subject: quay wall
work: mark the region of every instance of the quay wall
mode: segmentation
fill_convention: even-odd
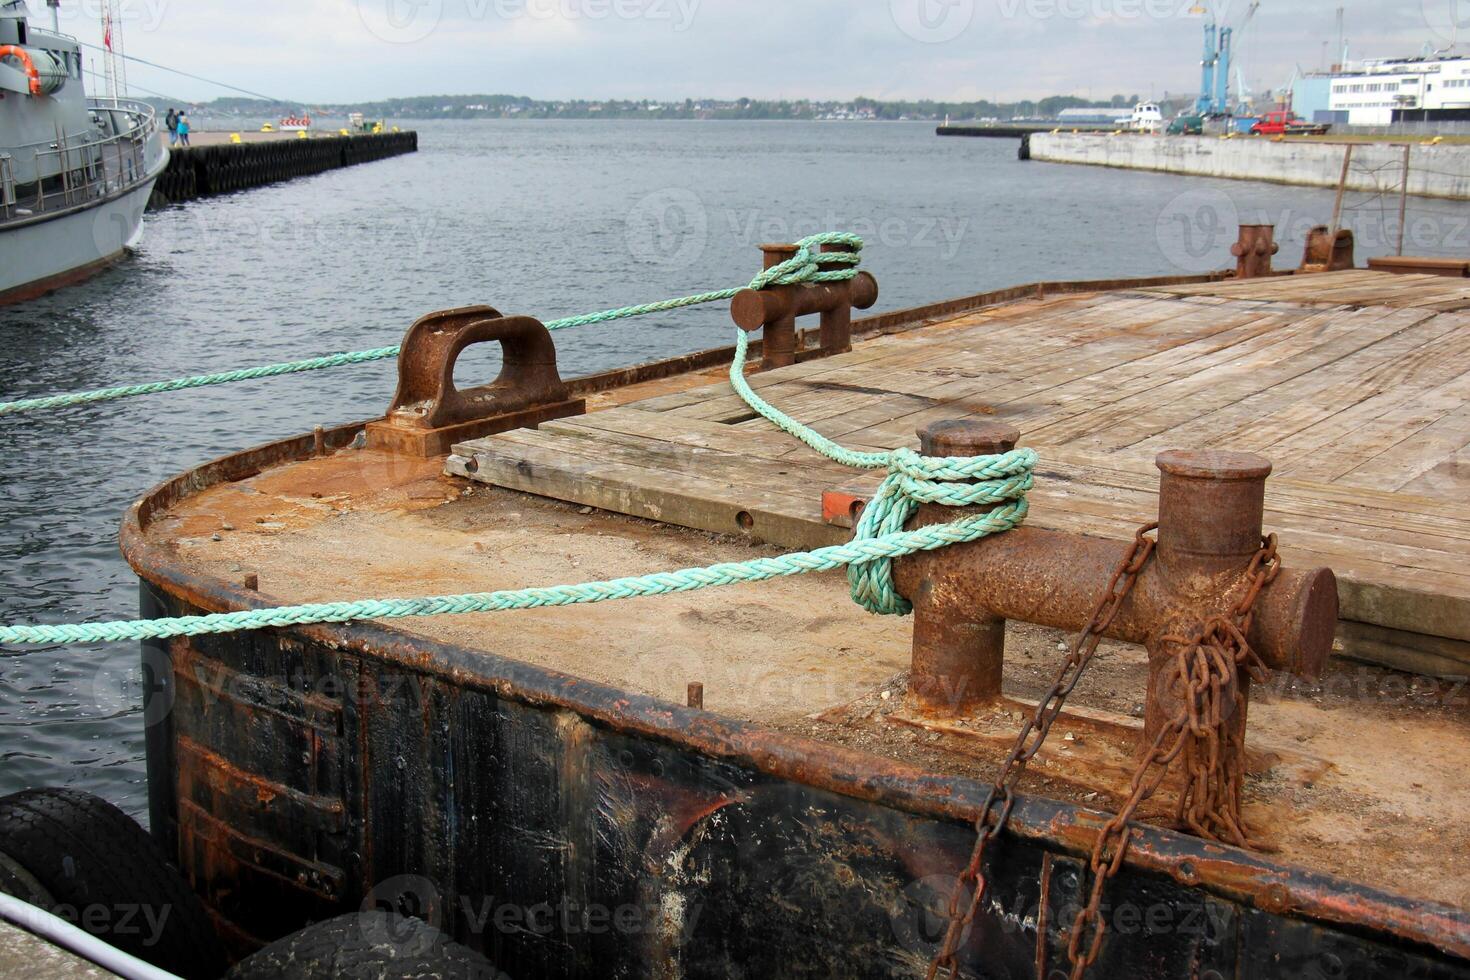
[[[1056,133],[1037,133],[1028,138],[1030,160],[1146,170],[1187,175],[1336,188],[1342,171],[1346,144],[1299,140],[1274,141],[1259,137],[1238,138]],[[1470,201],[1470,145],[1411,143],[1408,190],[1413,195]],[[1403,144],[1355,143],[1346,187],[1354,191],[1398,193],[1403,167]]]
[[[169,165],[156,183],[149,207],[154,209],[199,198],[243,190],[417,151],[419,137],[413,132],[284,139],[173,148]]]

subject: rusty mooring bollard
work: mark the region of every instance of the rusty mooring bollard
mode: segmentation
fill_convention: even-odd
[[[922,711],[961,715],[1000,696],[1006,619],[1013,619],[1073,631],[1084,629],[1130,544],[1026,525],[999,535],[894,561],[895,583],[915,608],[910,700]],[[1173,451],[1160,455],[1161,483],[1157,556],[1139,574],[1132,591],[1102,635],[1148,646],[1151,668],[1145,711],[1146,738],[1177,711],[1177,701],[1163,687],[1159,674],[1168,651],[1157,642],[1165,633],[1189,633],[1236,606],[1247,589],[1249,564],[1261,545],[1264,487],[1271,463],[1260,456],[1236,453]],[[1337,585],[1330,569],[1283,570],[1258,599],[1247,639],[1267,667],[1309,677],[1317,676],[1329,653],[1337,619]],[[925,454],[964,455],[1012,449],[1018,438],[1012,428],[991,422],[946,422],[919,432]],[[955,509],[926,504],[914,519],[918,525],[956,519]]]
[[[926,579],[909,598],[915,608],[911,696],[926,707],[963,712],[1000,696],[1006,619],[968,606],[963,594]],[[985,420],[949,420],[933,423],[918,431],[924,456],[972,456],[1004,453],[1014,449],[1021,436],[1019,430],[1007,424]],[[937,504],[923,504],[916,515],[916,524],[944,523],[958,519],[961,514],[983,512],[992,508],[980,507],[959,509]]]
[[[732,317],[737,325],[748,332],[762,331],[762,367],[771,368],[794,364],[798,360],[796,317],[821,313],[820,343],[823,354],[842,353],[851,347],[851,310],[870,308],[878,300],[877,280],[868,272],[859,272],[852,279],[833,282],[772,286],[762,290],[744,289],[733,298],[731,308]],[[795,245],[762,244],[764,268],[768,269],[793,257],[798,249]],[[823,251],[847,251],[846,247],[828,245]],[[825,268],[848,268],[838,263],[829,263]]]
[[[1235,278],[1240,279],[1270,276],[1272,272],[1272,258],[1279,250],[1279,245],[1274,242],[1274,226],[1269,224],[1240,225],[1238,241],[1231,246],[1231,254],[1238,258]]]

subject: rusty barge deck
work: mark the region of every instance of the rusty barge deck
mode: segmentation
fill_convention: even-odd
[[[857,836],[794,879],[736,886],[743,899],[855,903],[854,889],[924,905],[929,876],[953,873],[968,849],[963,821],[1059,659],[1060,631],[1011,623],[1002,703],[966,718],[935,719],[904,708],[911,622],[857,610],[841,577],[828,575],[606,605],[280,631],[263,640],[176,640],[149,653],[174,680],[167,724],[149,734],[155,822],[242,945],[269,937],[294,909],[316,914],[354,902],[386,875],[411,873],[462,893],[532,884],[690,901],[724,858],[685,859],[704,846],[736,848],[747,861],[750,833],[821,837],[854,818],[837,797],[950,823]],[[884,319],[849,351],[755,374],[761,395],[844,445],[880,449],[913,444],[915,429],[943,419],[980,416],[1014,424],[1041,456],[1029,525],[1125,540],[1158,510],[1156,454],[1174,446],[1253,451],[1273,460],[1265,517],[1290,567],[1331,566],[1342,588],[1335,658],[1321,681],[1268,684],[1251,706],[1245,816],[1276,852],[1267,860],[1155,830],[1134,846],[1132,866],[1230,905],[1234,936],[1154,938],[1161,977],[1183,964],[1228,964],[1250,976],[1248,908],[1269,912],[1273,939],[1301,952],[1284,977],[1317,962],[1372,965],[1367,975],[1461,976],[1470,948],[1470,794],[1462,777],[1470,734],[1470,550],[1470,286],[1452,279],[1353,271],[1252,280],[1021,292],[977,309]],[[457,593],[617,577],[847,540],[856,508],[878,482],[834,465],[753,417],[711,356],[581,389],[588,413],[456,443],[452,454],[422,458],[363,446],[358,425],[238,455],[166,485],[137,508],[123,538],[154,614],[371,596]],[[1026,781],[1012,831],[1029,843],[1015,887],[1042,910],[1021,976],[1065,963],[1061,910],[1080,886],[1075,862],[1104,812],[1125,797],[1149,667],[1141,650],[1110,642]],[[797,918],[814,936],[808,967],[859,962],[861,975],[911,975],[931,950],[898,927],[874,948],[860,914],[848,932]],[[688,945],[695,925],[665,918],[637,955],[672,957],[669,975],[716,975],[745,958]],[[469,941],[524,957],[548,975],[584,975],[601,940],[560,935],[552,946],[498,934]],[[607,885],[591,856],[631,845],[633,812],[653,797],[674,819],[639,836],[640,883]],[[508,824],[500,844],[546,851],[474,867],[465,806]],[[719,787],[686,797],[665,769],[692,758],[617,742],[625,736],[708,757]],[[406,705],[378,686],[366,703],[341,691],[384,668],[431,683]],[[760,785],[773,778],[820,795],[754,816]],[[520,781],[556,798],[492,804],[476,773],[505,793]],[[776,928],[756,913],[715,902],[719,928]],[[863,864],[916,843],[924,853],[896,877]],[[272,913],[241,903],[246,884],[277,897]],[[1372,919],[1373,938],[1360,950],[1335,938]],[[425,841],[401,840],[398,816],[425,821]],[[518,735],[508,724],[529,706],[549,715]],[[694,832],[734,800],[732,827]],[[703,710],[681,708],[691,681],[703,685]],[[1112,970],[1145,955],[1118,943]],[[494,701],[476,706],[447,691],[462,686]],[[503,741],[473,748],[455,742],[463,732]],[[307,744],[299,764],[281,749]],[[1394,934],[1410,953],[1380,945]]]

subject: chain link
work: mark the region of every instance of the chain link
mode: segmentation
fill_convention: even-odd
[[[1231,717],[1246,710],[1241,671],[1258,681],[1266,679],[1265,667],[1246,641],[1259,595],[1280,573],[1275,534],[1266,537],[1247,570],[1248,587],[1228,615],[1214,616],[1193,636],[1166,635],[1158,641],[1166,649],[1177,649],[1166,670],[1165,689],[1182,703],[1179,713],[1159,731],[1132,778],[1125,803],[1100,832],[1088,863],[1093,877],[1088,903],[1074,919],[1068,946],[1072,980],[1081,980],[1100,956],[1105,932],[1100,909],[1106,884],[1123,865],[1133,835],[1132,820],[1138,808],[1156,793],[1176,761],[1183,757],[1186,779],[1176,807],[1176,818],[1201,837],[1252,847],[1240,811],[1240,767],[1221,765],[1222,758],[1243,759],[1243,727],[1226,725]],[[1014,790],[1028,763],[1038,753],[1058,715],[1154,551],[1156,523],[1140,527],[1128,552],[1115,570],[1086,628],[1078,635],[1051,688],[1023,726],[976,818],[977,839],[969,861],[950,897],[946,935],[928,970],[926,980],[958,977],[958,952],[989,888],[983,865],[988,846],[1003,831],[1015,803]]]
[[[1246,640],[1259,594],[1275,580],[1281,570],[1275,534],[1266,537],[1247,571],[1249,585],[1239,602],[1225,615],[1215,616],[1191,637],[1165,635],[1159,644],[1177,650],[1167,668],[1166,690],[1181,701],[1181,711],[1160,730],[1132,778],[1126,802],[1100,831],[1089,861],[1093,879],[1088,904],[1075,916],[1068,947],[1072,980],[1081,980],[1100,956],[1105,932],[1099,909],[1106,883],[1120,869],[1132,838],[1131,822],[1136,810],[1160,788],[1172,764],[1182,756],[1186,780],[1176,808],[1176,817],[1200,837],[1251,847],[1240,810],[1241,768],[1238,763],[1244,758],[1243,725],[1229,725],[1230,718],[1244,715],[1246,698],[1240,676],[1242,671],[1258,682],[1265,679],[1267,669]],[[1233,713],[1224,713],[1227,700]]]
[[[1004,829],[1015,802],[1013,791],[1031,759],[1038,753],[1063,705],[1081,678],[1106,630],[1110,627],[1157,544],[1151,535],[1158,525],[1154,522],[1138,529],[1133,542],[1115,570],[1086,627],[1077,637],[1052,686],[1022,727],[1012,749],[984,801],[976,821],[977,838],[969,863],[957,880],[948,905],[949,924],[942,945],[929,965],[925,980],[936,980],[942,971],[951,980],[958,976],[957,954],[985,896],[988,885],[983,866],[987,847]]]

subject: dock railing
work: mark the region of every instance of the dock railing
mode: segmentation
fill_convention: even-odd
[[[149,169],[149,144],[158,132],[155,109],[145,103],[116,99],[89,99],[88,107],[107,135],[100,137],[58,134],[58,138],[15,148],[23,155],[29,149],[33,179],[22,184],[17,178],[15,151],[0,164],[0,215],[6,221],[32,217],[37,214],[82,205],[126,189],[145,180]]]

